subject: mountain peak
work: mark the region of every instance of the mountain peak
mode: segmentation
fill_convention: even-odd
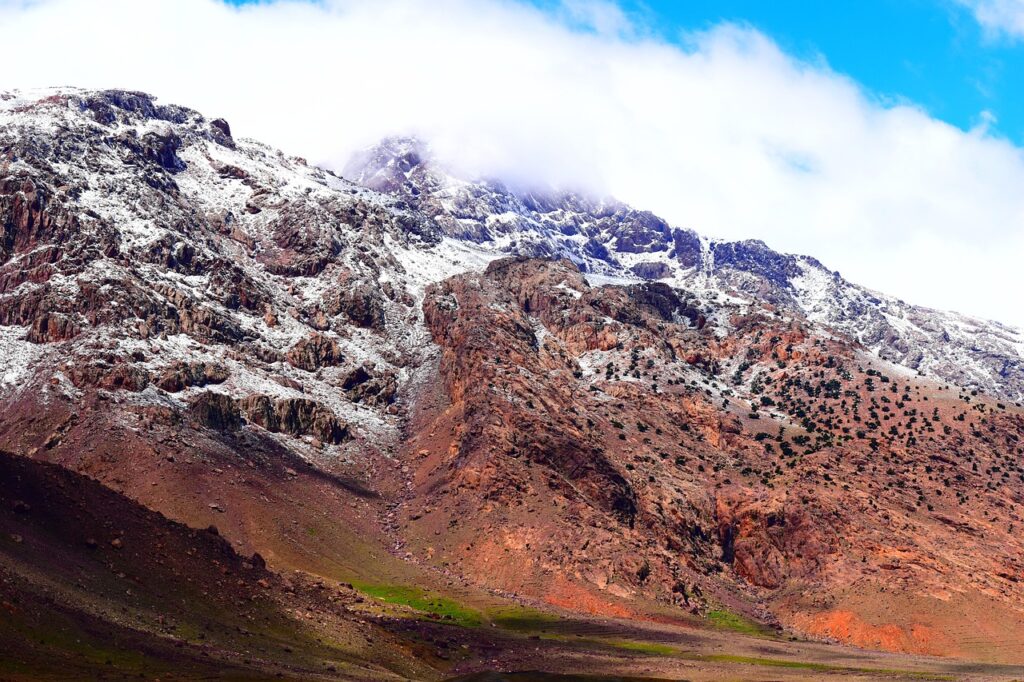
[[[396,193],[409,187],[410,174],[430,158],[430,151],[428,145],[417,138],[405,136],[395,136],[386,138],[354,154],[348,161],[341,172],[343,176],[359,184],[379,191]]]

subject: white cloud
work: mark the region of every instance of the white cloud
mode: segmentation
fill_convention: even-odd
[[[553,6],[556,11],[571,22],[600,34],[609,35],[630,36],[635,34],[635,26],[623,9],[609,0],[563,0],[559,5]]]
[[[727,238],[761,238],[778,249],[814,255],[851,279],[916,302],[1024,324],[1019,268],[1024,257],[1024,152],[990,133],[984,123],[966,133],[908,105],[882,105],[853,82],[822,65],[798,62],[756,30],[727,25],[693,36],[685,49],[643,36],[613,4],[575,1],[552,13],[507,0],[325,0],[317,4],[278,1],[234,9],[213,0],[35,0],[29,4],[0,0],[1,55],[9,67],[0,78],[0,87],[63,85],[136,88],[229,120],[237,134],[255,137],[312,160],[340,167],[351,152],[387,134],[415,133],[432,140],[441,154],[465,167],[522,182],[573,184],[607,192],[704,233]]]
[[[956,0],[957,3],[971,10],[979,24],[992,35],[1002,35],[1017,39],[1024,38],[1024,0]]]

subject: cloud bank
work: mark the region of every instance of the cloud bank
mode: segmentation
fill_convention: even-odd
[[[979,24],[993,35],[1004,36],[1013,39],[1019,39],[1024,38],[1024,0],[956,0],[957,3],[971,10]]]
[[[915,302],[1024,325],[1019,269],[1024,252],[1024,152],[1009,141],[992,136],[983,125],[967,132],[946,124],[908,103],[880,101],[823,63],[799,62],[749,26],[724,25],[668,43],[635,26],[613,3],[573,0],[545,10],[510,0],[323,0],[317,3],[277,0],[235,8],[213,0],[0,0],[1,56],[10,67],[0,78],[0,89],[57,85],[133,88],[228,119],[236,131],[339,169],[352,152],[388,134],[415,134],[431,141],[441,156],[463,168],[521,183],[565,185],[610,194],[713,237],[762,239],[779,250],[814,255],[852,280]]]

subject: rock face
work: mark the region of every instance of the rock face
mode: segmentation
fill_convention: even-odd
[[[348,427],[335,416],[331,411],[315,401],[301,398],[293,398],[276,400],[264,395],[253,395],[240,400],[239,410],[248,420],[274,433],[287,433],[293,435],[310,435],[326,443],[337,444],[349,438]]]
[[[488,461],[506,456],[543,464],[592,502],[631,525],[636,515],[636,494],[621,471],[607,456],[602,443],[572,413],[578,409],[573,392],[560,391],[561,385],[540,378],[552,372],[564,373],[572,369],[567,358],[547,356],[528,314],[560,313],[556,298],[530,297],[534,263],[514,260],[493,262],[481,278],[456,278],[429,289],[424,306],[427,325],[444,352],[440,368],[453,401],[462,406],[461,435],[455,456],[463,468],[485,467]],[[509,481],[489,482],[491,495],[507,494]],[[503,378],[501,392],[494,391],[494,379]],[[577,271],[573,283],[585,287]]]
[[[206,385],[223,383],[230,375],[222,365],[200,362],[196,363],[178,362],[165,369],[155,382],[159,388],[170,393],[178,392],[193,386],[201,387]]]
[[[312,372],[324,367],[338,366],[344,359],[337,340],[319,334],[315,334],[300,341],[286,353],[286,361],[295,367]]]
[[[812,578],[830,561],[839,544],[839,514],[830,517],[819,509],[812,511],[804,507],[787,506],[784,498],[750,499],[736,491],[731,491],[716,500],[717,536],[721,544],[723,561],[731,565],[736,574],[753,585],[774,590],[791,581]]]
[[[357,159],[347,172],[362,186],[250,141],[233,138],[228,123],[136,93],[68,90],[0,98],[0,436],[7,449],[83,473],[175,519],[206,528],[215,516],[219,534],[283,567],[314,571],[349,561],[348,548],[378,543],[373,555],[500,592],[603,615],[644,615],[668,607],[700,614],[723,605],[803,633],[934,654],[917,634],[932,631],[967,651],[973,640],[958,629],[962,604],[999,616],[1007,632],[1020,633],[1024,547],[1018,534],[1024,483],[1019,334],[1002,326],[920,309],[849,284],[808,257],[777,254],[759,242],[718,243],[616,202],[514,191],[496,183],[459,181],[440,171],[416,144],[393,140]],[[326,518],[343,519],[344,530],[321,539]],[[902,634],[874,642],[870,622]],[[885,608],[894,593],[913,606],[894,614]],[[308,532],[298,541],[291,529],[300,516]]]
[[[207,391],[200,394],[195,398],[190,406],[190,412],[200,425],[220,431],[233,431],[238,429],[242,426],[241,412],[236,401],[228,395]]]
[[[55,91],[39,97],[6,96],[0,103],[0,149],[5,160],[0,175],[0,324],[13,333],[4,337],[5,370],[30,380],[18,392],[39,388],[44,401],[55,395],[78,400],[97,390],[135,392],[140,400],[197,416],[197,423],[228,431],[247,424],[278,433],[312,437],[329,447],[349,442],[355,431],[347,423],[358,420],[367,430],[359,435],[382,443],[399,435],[401,416],[387,410],[398,394],[398,369],[415,364],[424,349],[415,332],[368,344],[351,338],[351,328],[381,333],[387,321],[412,331],[421,315],[412,294],[426,282],[405,272],[401,254],[428,250],[440,240],[438,227],[394,198],[366,190],[252,142],[234,141],[228,124],[180,107],[161,105],[142,93]],[[375,378],[362,387],[342,386],[355,369],[369,363]],[[249,410],[238,413],[201,390],[210,384]],[[41,369],[29,377],[23,364],[31,357]]]

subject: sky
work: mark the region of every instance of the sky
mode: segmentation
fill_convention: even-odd
[[[386,135],[413,134],[428,140],[442,160],[467,174],[495,176],[520,185],[553,186],[611,195],[714,238],[759,238],[778,250],[813,255],[849,279],[912,302],[1024,325],[1021,267],[1024,256],[1024,0],[443,0],[0,0],[1,58],[12,67],[0,74],[0,90],[63,85],[131,88],[229,120],[236,135],[250,136],[328,167],[342,168],[349,155]]]
[[[685,44],[687,34],[727,22],[759,29],[789,54],[804,61],[825,65],[856,80],[881,102],[911,102],[926,109],[930,114],[967,130],[992,116],[991,129],[1020,143],[1024,142],[1024,51],[1013,37],[1012,22],[998,22],[999,13],[1024,17],[1024,1],[980,2],[929,0],[771,0],[634,0],[618,4],[619,19],[641,27],[645,31],[667,41]],[[558,4],[536,0],[535,5],[550,9]],[[1018,24],[1016,34],[1024,34],[1024,26]]]

